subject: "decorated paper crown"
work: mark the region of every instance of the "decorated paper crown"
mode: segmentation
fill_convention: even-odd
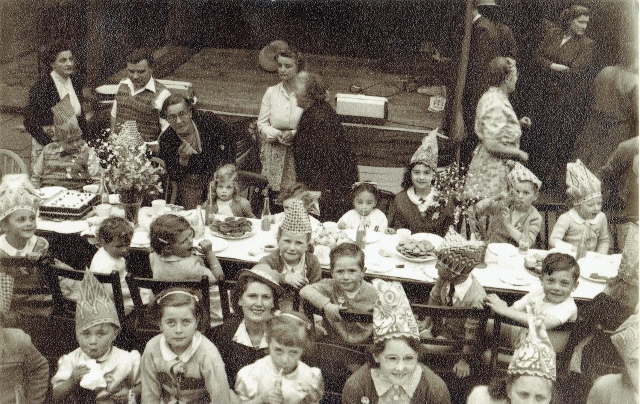
[[[537,189],[539,190],[542,184],[539,178],[532,172],[520,163],[516,161],[514,166],[507,176],[507,180],[512,188],[517,182],[529,181],[536,185]]]
[[[80,286],[80,294],[77,302],[75,319],[76,323],[76,332],[80,332],[97,325],[105,323],[111,323],[119,328],[121,327],[113,300],[108,296],[104,288],[90,271],[87,268]]]
[[[638,313],[632,315],[622,323],[611,337],[611,341],[622,358],[637,358],[640,347],[638,316]]]
[[[249,269],[245,269],[240,272],[238,279],[249,277],[257,280],[271,287],[275,295],[279,296],[285,291],[279,284],[279,274],[274,270],[266,264],[256,264],[253,268]]]
[[[418,162],[422,163],[435,170],[437,166],[438,162],[437,128],[423,138],[422,142],[420,146],[416,151],[411,158],[410,163],[414,163]]]
[[[129,120],[131,121],[126,121],[119,126],[119,131],[115,137],[114,144],[118,144],[122,145],[128,149],[134,149],[144,144],[143,138],[138,129],[137,124],[135,120]]]
[[[575,163],[568,163],[566,174],[567,195],[572,198],[574,205],[578,205],[591,199],[601,196],[601,182],[594,174],[590,172],[586,166],[578,159]]]
[[[273,72],[277,71],[277,56],[279,52],[289,49],[287,42],[280,40],[275,40],[267,45],[260,51],[258,60],[259,64],[264,70],[269,72]]]
[[[420,339],[418,326],[415,318],[412,312],[408,299],[402,286],[398,281],[386,281],[379,279],[373,279],[372,283],[377,290],[378,294],[378,298],[374,306],[373,313],[373,333],[374,343],[380,342],[388,339],[400,337],[406,337],[416,339]]]
[[[309,216],[302,201],[297,199],[291,200],[290,206],[286,211],[284,220],[281,226],[282,229],[291,233],[298,234],[306,234],[312,232]]]
[[[479,264],[484,261],[484,257],[486,248],[486,244],[481,241],[470,241],[465,239],[459,234],[452,229],[450,229],[446,236],[442,245],[437,252],[438,262],[435,264],[438,269],[443,268],[447,269],[457,275],[467,275]]]
[[[523,375],[543,377],[552,381],[556,381],[556,356],[546,331],[542,317],[535,318],[532,314],[531,306],[527,306],[527,311],[529,315],[528,321],[529,325],[528,331],[521,332],[508,368],[507,373],[513,375]]]
[[[639,252],[638,248],[640,240],[639,239],[639,229],[637,223],[629,223],[621,261],[617,276],[627,283],[635,286],[639,286],[639,269],[640,265],[639,258]]]
[[[26,174],[7,174],[2,177],[0,185],[0,221],[10,214],[18,210],[24,209],[36,213],[41,199]]]

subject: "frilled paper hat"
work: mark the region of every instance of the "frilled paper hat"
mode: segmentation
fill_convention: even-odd
[[[247,277],[255,279],[271,287],[274,293],[279,296],[285,291],[279,284],[279,276],[278,272],[272,269],[266,264],[256,264],[253,268],[249,269],[245,269],[240,272],[238,279]]]
[[[443,268],[448,270],[457,275],[467,275],[479,264],[484,261],[484,257],[486,249],[486,244],[481,241],[470,241],[465,239],[459,234],[451,229],[446,235],[443,243],[437,252],[438,260],[436,264],[437,269]]]
[[[75,317],[76,323],[76,332],[80,332],[99,324],[110,323],[120,328],[121,327],[114,302],[107,294],[104,288],[90,271],[86,270],[82,281],[80,285],[80,294],[76,306],[76,313]]]
[[[527,181],[531,182],[536,185],[537,189],[539,190],[542,184],[539,178],[532,172],[524,166],[518,162],[515,162],[515,165],[509,173],[507,179],[511,187],[513,187],[515,183],[520,182]]]
[[[0,221],[10,214],[18,210],[24,209],[36,213],[41,200],[39,195],[33,186],[26,174],[7,174],[2,177],[0,185]]]
[[[114,139],[114,145],[121,145],[130,150],[133,150],[143,145],[144,143],[143,138],[138,129],[137,123],[134,119],[130,121],[127,121],[121,124],[116,130],[118,130],[117,135]]]
[[[414,163],[418,162],[422,163],[435,170],[437,166],[438,162],[438,158],[437,129],[432,131],[424,137],[420,146],[413,155],[409,163]]]
[[[639,268],[640,264],[639,259],[639,231],[637,223],[629,223],[621,261],[617,276],[629,284],[637,286],[639,285]]]
[[[579,159],[574,163],[568,163],[566,175],[567,194],[573,201],[574,205],[578,205],[591,199],[601,196],[601,181],[592,173],[588,169]]]
[[[419,339],[419,331],[417,323],[412,311],[407,297],[401,283],[394,281],[386,281],[379,279],[373,279],[372,283],[377,290],[378,294],[378,298],[374,306],[373,315],[373,337],[375,343],[389,339],[399,337],[405,337]]]
[[[282,230],[296,234],[306,234],[312,232],[309,216],[301,200],[295,199],[291,201],[290,206],[286,211],[284,220],[281,226]]]
[[[638,316],[638,314],[634,314],[622,323],[611,337],[611,341],[622,358],[637,358],[640,347]]]
[[[277,56],[279,52],[289,49],[288,43],[282,40],[275,40],[267,45],[260,51],[258,61],[260,66],[266,71],[270,72],[274,72],[278,70],[277,61]]]
[[[521,332],[508,368],[507,373],[513,375],[525,375],[542,377],[554,381],[556,380],[556,356],[546,331],[542,317],[535,318],[531,313],[531,307],[526,307],[529,314],[529,325],[528,332],[525,331]]]

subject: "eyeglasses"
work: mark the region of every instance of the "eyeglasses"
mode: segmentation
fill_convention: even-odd
[[[388,356],[382,356],[383,359],[389,364],[393,366],[399,365],[400,361],[404,362],[405,366],[413,363],[418,360],[416,355],[408,355],[401,358],[401,357],[394,355],[390,355]]]
[[[191,111],[185,110],[184,110],[177,114],[175,114],[167,115],[167,120],[171,122],[175,122],[178,118],[178,117],[182,120],[183,120],[189,116],[190,112]]]

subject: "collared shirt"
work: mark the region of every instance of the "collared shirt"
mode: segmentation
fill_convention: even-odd
[[[186,348],[184,352],[179,355],[175,354],[168,344],[164,335],[163,334],[160,340],[160,348],[163,359],[168,362],[179,361],[183,363],[187,363],[195,353],[199,347],[201,343],[202,339],[202,334],[197,330],[193,337],[190,345]]]
[[[466,280],[461,283],[454,286],[455,291],[453,297],[453,303],[455,304],[463,301],[463,300],[466,295],[472,284],[472,280],[471,276],[468,276]]]
[[[146,90],[156,93],[156,97],[152,107],[160,111],[164,102],[171,94],[168,90],[164,89],[158,94],[157,94],[154,80],[152,76],[145,86],[136,90],[134,87],[133,82],[128,78],[121,81],[120,84],[125,84],[129,87],[132,97]],[[169,122],[164,119],[160,118],[159,120],[162,131],[166,130],[169,126]],[[111,111],[111,115],[114,119],[117,115],[117,102],[114,98],[113,106]]]
[[[65,78],[61,76],[53,70],[50,74],[53,80],[61,100],[68,94],[76,116],[81,116],[81,105],[74,88],[70,77]]]
[[[297,99],[295,93],[288,94],[282,82],[268,89],[263,98],[257,123],[258,131],[263,135],[265,139],[276,139],[280,131],[287,130],[293,130],[295,136],[297,127],[303,111],[297,104]]]
[[[237,330],[232,339],[236,343],[249,347],[260,349],[268,348],[269,345],[267,340],[266,333],[264,333],[260,342],[257,347],[253,345],[247,331],[245,321],[244,323],[244,319],[240,324]]]
[[[24,248],[19,250],[10,245],[6,239],[6,234],[2,234],[4,235],[0,235],[0,249],[2,250],[10,256],[15,257],[26,256],[26,254],[33,251],[37,241],[37,236],[33,235],[27,242]]]
[[[306,277],[306,263],[305,256],[303,253],[302,256],[299,262],[295,265],[290,265],[285,262],[284,263],[284,269],[286,273],[299,273]]]
[[[405,385],[394,385],[385,377],[380,369],[376,368],[371,368],[371,376],[377,393],[379,398],[379,404],[409,404],[419,384],[422,374],[422,370],[421,366],[417,365],[413,373]]]

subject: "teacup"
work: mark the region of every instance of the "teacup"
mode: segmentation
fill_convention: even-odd
[[[109,204],[100,204],[95,206],[94,205],[93,209],[95,213],[98,217],[109,217],[111,213],[112,206]]]
[[[164,213],[166,206],[167,205],[165,200],[161,199],[156,199],[151,202],[151,203],[153,214],[158,215]]]
[[[405,228],[401,228],[396,230],[396,234],[398,235],[400,240],[403,240],[411,236],[411,230]]]

